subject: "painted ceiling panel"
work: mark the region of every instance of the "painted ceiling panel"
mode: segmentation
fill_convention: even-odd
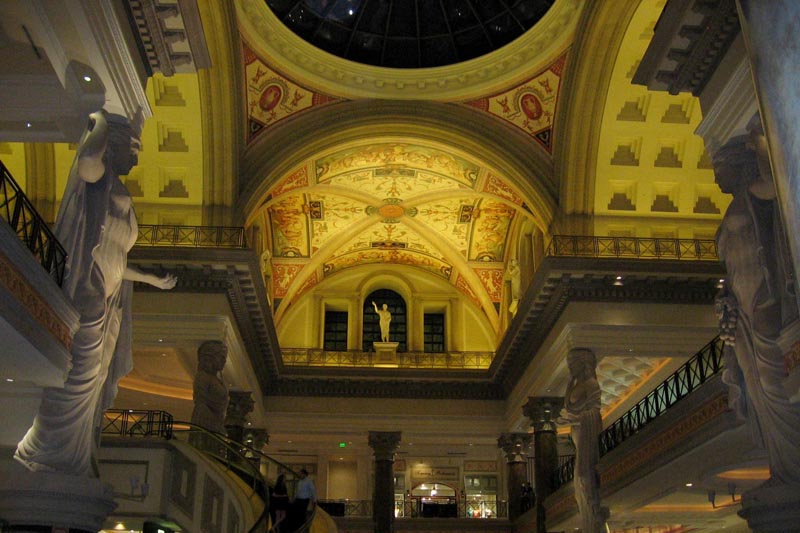
[[[472,226],[471,245],[468,259],[472,261],[481,261],[494,262],[503,261],[508,233],[512,221],[516,214],[515,209],[501,202],[482,200],[472,214],[473,222]]]
[[[312,253],[319,251],[331,238],[350,228],[355,221],[366,216],[366,204],[346,197],[329,194],[308,194],[310,208],[309,215],[312,235],[311,239]]]
[[[400,264],[414,266],[424,269],[448,280],[452,272],[452,266],[436,258],[419,253],[401,249],[365,248],[345,255],[337,257],[324,264],[324,272],[326,276],[345,268],[365,264],[383,263],[392,264]]]
[[[278,200],[268,208],[269,217],[272,230],[273,253],[274,257],[310,257],[307,206],[303,195],[289,195]]]
[[[415,169],[422,169],[441,178],[447,178],[468,187],[473,187],[478,174],[479,166],[459,156],[433,148],[415,144],[386,143],[356,147],[336,152],[315,161],[315,170],[318,183],[325,183],[338,176],[358,170],[375,169],[371,182],[360,182],[359,186],[379,198],[392,197],[401,197],[402,193],[424,193],[432,187],[445,188],[440,181],[427,178],[417,183]],[[450,184],[449,188],[457,188],[456,184]]]
[[[417,207],[417,218],[425,223],[434,232],[448,241],[459,254],[466,258],[469,242],[468,242],[471,217],[477,199],[473,197],[461,197],[455,196],[445,199],[441,199],[428,203],[420,203]]]

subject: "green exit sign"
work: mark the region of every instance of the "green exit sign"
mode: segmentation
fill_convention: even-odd
[[[347,444],[345,443],[347,442],[339,442],[338,445],[340,448],[345,448]]]

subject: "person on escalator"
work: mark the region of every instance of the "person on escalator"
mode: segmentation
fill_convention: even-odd
[[[317,497],[315,487],[312,481],[308,476],[308,471],[304,468],[299,471],[299,479],[296,486],[295,496],[289,510],[289,519],[291,531],[296,531],[306,522],[308,515],[308,511],[313,511],[316,505]]]
[[[289,503],[289,499],[284,474],[280,474],[276,480],[275,485],[272,491],[270,499],[270,505],[274,513],[273,525],[270,531],[274,533],[279,533],[282,529],[281,523],[286,517],[287,510]]]

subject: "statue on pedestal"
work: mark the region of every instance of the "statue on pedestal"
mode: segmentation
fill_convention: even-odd
[[[510,280],[511,291],[510,292],[510,302],[508,308],[509,313],[513,316],[515,316],[517,312],[520,298],[521,273],[518,261],[515,259],[509,260],[508,268],[505,274],[505,279]]]
[[[80,323],[71,345],[72,365],[63,388],[46,388],[44,392],[41,406],[32,426],[17,447],[15,458],[33,471],[51,471],[86,476],[96,472],[92,461],[97,442],[95,438],[104,410],[111,406],[116,395],[118,381],[132,369],[131,336],[131,300],[133,281],[144,282],[162,289],[170,289],[176,285],[176,278],[169,274],[163,277],[138,271],[127,264],[127,254],[137,240],[138,226],[130,195],[119,176],[126,175],[137,162],[139,145],[138,132],[124,116],[113,115],[103,110],[91,114],[88,127],[79,144],[55,226],[55,234],[68,253],[63,289],[80,314]]]
[[[596,374],[596,357],[590,349],[576,348],[570,350],[567,357],[571,378],[566,390],[565,403],[560,422],[565,422],[571,425],[571,435],[576,447],[576,456],[574,470],[574,488],[582,526],[581,530],[585,533],[602,533],[606,531],[605,522],[605,510],[601,507],[599,475],[597,471],[599,460],[598,438],[602,428],[602,420],[600,412],[601,402],[601,393]]]
[[[722,191],[734,195],[717,233],[719,254],[728,271],[725,286],[718,298],[717,309],[728,355],[723,379],[731,388],[731,398],[737,411],[748,419],[756,441],[766,448],[772,477],[766,484],[800,486],[800,406],[791,402],[785,386],[784,353],[778,341],[784,327],[798,318],[796,299],[793,293],[793,274],[788,257],[785,237],[777,210],[776,194],[768,164],[762,164],[755,149],[763,142],[763,136],[735,137],[716,153],[713,160],[717,182]]]
[[[379,315],[379,323],[381,334],[381,342],[389,342],[389,335],[391,318],[391,314],[386,303],[382,304],[382,308],[380,310],[374,301],[372,303],[376,313]]]

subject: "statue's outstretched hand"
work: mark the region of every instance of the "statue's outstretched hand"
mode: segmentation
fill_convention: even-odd
[[[163,290],[168,290],[174,288],[177,282],[177,277],[173,274],[169,273],[162,277],[156,277],[153,281],[152,285]]]

